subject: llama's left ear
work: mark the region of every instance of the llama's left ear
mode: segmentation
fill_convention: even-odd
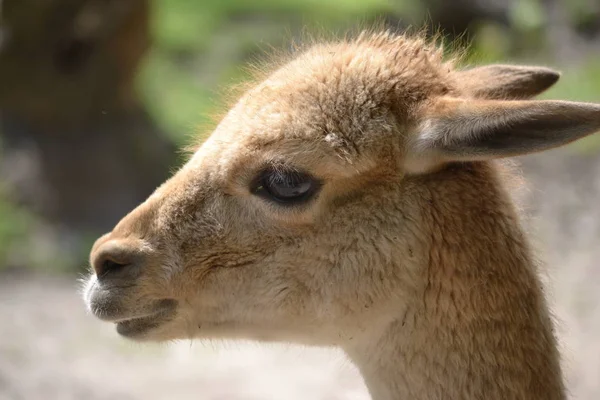
[[[517,156],[546,150],[564,145],[600,130],[600,104],[582,103],[563,101],[509,101],[487,100],[468,100],[452,98],[441,98],[427,108],[426,114],[412,139],[409,149],[409,158],[435,164],[441,162],[479,160]]]
[[[456,72],[457,82],[460,87],[468,93],[477,98],[486,99],[529,99],[545,91],[557,82],[560,77],[560,73],[554,70],[544,67],[508,65],[495,64],[493,65],[482,66]]]

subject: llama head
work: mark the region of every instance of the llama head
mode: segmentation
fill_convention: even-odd
[[[453,183],[439,173],[449,166],[529,153],[562,145],[600,129],[600,106],[580,103],[528,100],[556,82],[558,74],[545,68],[496,66],[457,70],[451,61],[444,61],[440,50],[420,39],[386,34],[363,35],[354,40],[313,46],[269,75],[240,98],[201,147],[177,173],[94,245],[90,258],[94,271],[88,282],[85,297],[92,312],[101,319],[116,322],[120,334],[142,341],[194,337],[243,337],[268,340],[287,340],[316,344],[339,344],[385,323],[388,309],[410,303],[423,283],[420,277],[431,254],[430,236],[453,229],[443,221],[424,221],[423,216],[433,194],[443,197],[444,207],[460,209],[465,193],[476,199],[487,182],[460,182],[457,190],[437,190]]]

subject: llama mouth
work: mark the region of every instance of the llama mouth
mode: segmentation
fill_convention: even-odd
[[[154,313],[148,315],[115,321],[116,328],[117,332],[122,336],[131,338],[138,337],[153,329],[157,328],[162,325],[172,320],[176,314],[176,303],[174,300],[168,303],[169,305]]]

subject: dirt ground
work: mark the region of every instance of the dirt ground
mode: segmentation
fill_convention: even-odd
[[[111,325],[100,322],[86,314],[75,278],[0,274],[0,400],[96,400],[111,399],[134,400],[192,399],[213,400],[287,400],[306,399],[329,400],[367,400],[369,396],[357,371],[341,353],[328,350],[246,343],[218,343],[183,342],[170,345],[137,345],[119,338]],[[558,320],[565,370],[572,399],[600,400],[600,157],[574,157],[563,151],[527,159],[522,168],[530,186],[523,196],[525,214],[533,216],[528,224],[537,238],[537,244],[545,262],[549,296]]]

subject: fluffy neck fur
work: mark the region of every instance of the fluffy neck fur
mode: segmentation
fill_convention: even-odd
[[[391,316],[385,328],[346,349],[361,371],[374,400],[411,399],[482,399],[493,400],[564,399],[565,395],[557,348],[551,320],[531,252],[511,202],[493,165],[484,162],[452,167],[433,175],[416,178],[430,206],[422,216],[422,222],[433,228],[428,245],[430,252],[427,266],[420,277],[422,285],[413,304]]]

